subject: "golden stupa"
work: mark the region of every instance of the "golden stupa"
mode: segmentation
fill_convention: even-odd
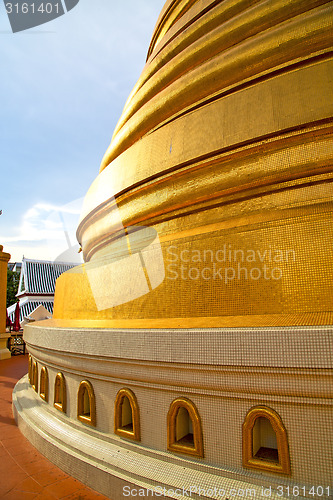
[[[117,250],[123,278],[127,273],[135,280],[132,270],[121,258],[127,254],[126,238],[143,226],[157,230],[163,254],[165,273],[163,282],[156,287],[149,285],[150,293],[110,308],[96,305],[94,288],[84,266],[80,272],[65,274],[57,283],[54,318],[66,322],[76,320],[82,326],[93,319],[99,325],[168,326],[178,327],[213,326],[315,325],[332,323],[332,156],[331,121],[333,104],[332,93],[332,4],[321,1],[297,1],[251,2],[247,1],[203,2],[193,1],[167,2],[158,21],[149,50],[146,65],[126,104],[100,168],[100,173],[87,194],[78,233],[85,261],[94,266],[105,266],[107,258]],[[99,284],[112,289],[112,276]],[[124,238],[124,255],[118,248]]]
[[[57,280],[53,319],[26,325],[24,336],[30,355],[29,374],[17,384],[13,397],[15,417],[26,436],[53,462],[113,500],[136,496],[180,499],[283,498],[328,498],[332,496],[333,428],[332,395],[332,266],[333,254],[332,205],[332,119],[333,113],[332,2],[317,0],[168,0],[156,24],[143,73],[127,101],[97,177],[87,193],[77,233],[85,263],[67,272]]]

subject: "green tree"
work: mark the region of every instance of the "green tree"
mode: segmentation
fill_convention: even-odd
[[[16,294],[17,294],[19,284],[20,274],[19,272],[11,271],[7,268],[7,304],[6,308],[17,302]]]

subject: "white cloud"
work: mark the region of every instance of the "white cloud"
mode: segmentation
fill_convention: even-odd
[[[70,256],[71,259],[75,258],[74,262],[80,263],[81,259],[77,252],[79,247],[77,243],[75,234],[80,214],[83,199],[81,198],[62,206],[58,206],[44,203],[38,203],[29,208],[22,217],[22,221],[20,226],[14,230],[12,235],[5,237],[0,235],[0,240],[3,242],[5,250],[11,253],[11,261],[21,261],[22,254],[29,258],[45,260],[56,260],[60,254],[71,249]],[[63,257],[64,260],[68,260],[68,255]]]

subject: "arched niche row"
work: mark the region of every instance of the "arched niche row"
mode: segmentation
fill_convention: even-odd
[[[29,353],[28,364],[28,379],[30,384],[32,385],[32,358],[30,354]]]
[[[95,396],[92,384],[87,380],[81,382],[79,387],[77,401],[77,417],[82,423],[93,426],[96,426],[96,407]]]
[[[273,410],[265,406],[258,406],[250,409],[245,418],[243,425],[243,466],[248,468],[290,475],[290,462],[287,432],[279,415]]]
[[[48,391],[49,385],[48,376],[48,372],[46,367],[42,367],[40,375],[40,396],[44,401],[48,402]]]
[[[115,402],[114,425],[114,431],[117,435],[138,441],[140,441],[140,417],[138,403],[135,394],[130,389],[124,388],[117,393]]]
[[[202,457],[204,456],[201,420],[197,409],[193,402],[186,398],[181,397],[176,399],[171,403],[167,418],[167,434],[168,450],[175,452],[186,454],[198,457]]]
[[[31,384],[33,388],[37,393],[38,391],[38,365],[36,361],[34,361],[33,360],[32,365]]]
[[[66,386],[65,379],[62,373],[58,373],[56,376],[55,380],[54,391],[54,407],[60,411],[64,413],[66,413],[67,404],[66,393]]]

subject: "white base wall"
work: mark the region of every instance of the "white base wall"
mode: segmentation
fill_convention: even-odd
[[[38,365],[38,374],[44,365],[49,373],[49,403],[45,403],[24,378],[16,385],[13,397],[14,412],[22,432],[48,458],[70,474],[114,500],[125,498],[128,491],[158,487],[156,498],[185,498],[192,487],[191,498],[240,498],[243,494],[233,495],[235,491],[255,491],[256,498],[264,498],[262,488],[272,488],[270,498],[288,498],[287,486],[305,487],[307,493],[314,484],[332,488],[333,443],[331,430],[333,426],[332,397],[332,364],[330,350],[332,343],[332,327],[184,330],[117,330],[56,328],[42,323],[26,326],[24,337],[31,355]],[[242,424],[249,409],[257,405],[267,405],[279,414],[287,430],[292,473],[290,477],[246,469],[242,466]],[[189,398],[196,406],[201,418],[204,443],[204,459],[197,459],[167,451],[167,414],[171,402],[180,395]],[[140,411],[141,442],[137,443],[114,434],[114,403],[117,392],[124,387],[131,389],[136,395]],[[81,380],[89,380],[93,386],[96,398],[97,427],[92,428],[77,421],[77,392]],[[64,415],[53,407],[54,381],[58,371],[64,374],[67,390],[67,411]],[[219,490],[226,495],[216,495]],[[318,498],[310,494],[306,498]]]

